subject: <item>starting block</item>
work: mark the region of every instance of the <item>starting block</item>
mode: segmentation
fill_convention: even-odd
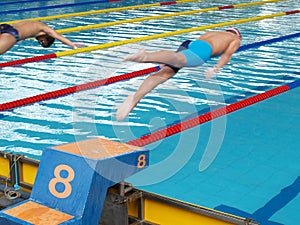
[[[41,158],[38,171],[31,194],[29,199],[6,209],[0,211],[0,224],[11,225],[54,225],[58,224],[65,225],[98,225],[108,188],[145,168],[149,165],[149,151],[138,147],[108,140],[100,138],[93,139],[57,146],[45,149]]]

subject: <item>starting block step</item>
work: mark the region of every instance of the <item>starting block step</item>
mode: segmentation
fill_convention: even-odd
[[[5,214],[9,216],[6,218],[8,218],[15,221],[17,223],[10,223],[13,224],[18,224],[17,222],[23,221],[24,222],[20,224],[29,224],[40,225],[61,224],[64,222],[74,218],[74,216],[55,210],[34,202],[30,201],[25,201],[21,203],[21,204],[9,209],[5,211]],[[2,224],[6,224],[8,223],[4,223]]]
[[[45,149],[41,158],[36,179],[29,200],[25,201],[6,209],[0,211],[0,224],[16,225],[19,224],[25,225],[30,224],[68,224],[97,225],[100,219],[101,213],[108,188],[147,167],[149,163],[149,151],[139,147],[99,138],[94,139],[57,146]],[[32,219],[27,219],[28,215],[32,215]],[[49,219],[54,215],[57,219]],[[44,223],[41,221],[48,221],[52,223]]]

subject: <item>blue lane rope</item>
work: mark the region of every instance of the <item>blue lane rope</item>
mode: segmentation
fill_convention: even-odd
[[[281,41],[285,41],[284,40],[293,38],[298,37],[300,36],[300,32],[296,33],[287,35],[274,38],[267,40],[262,41],[249,44],[244,45],[239,48],[237,52],[239,51],[243,51],[248,49],[262,46],[268,44]]]
[[[287,86],[291,89],[293,89],[299,86],[300,86],[300,79],[296,80],[294,82],[290,83],[287,84]]]
[[[8,2],[0,2],[1,6],[13,4],[19,4],[28,3],[35,2],[50,1],[48,0],[20,0],[22,1]]]
[[[107,0],[97,0],[99,1],[94,1],[78,3],[64,4],[48,6],[41,7],[37,7],[21,9],[14,10],[0,11],[0,14],[4,14],[17,13],[29,11],[36,11],[40,10],[51,9],[67,7],[79,6],[84,5],[92,4],[103,3],[107,3],[111,1]]]

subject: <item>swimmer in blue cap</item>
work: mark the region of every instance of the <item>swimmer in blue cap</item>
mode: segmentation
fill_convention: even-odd
[[[35,21],[31,21],[27,20],[29,21],[24,21],[18,22],[12,25],[6,24],[0,24],[0,54],[4,53],[14,46],[18,41],[33,37],[37,40],[39,44],[46,48],[51,46],[56,39],[69,46],[75,48],[82,46],[82,45],[75,44],[63,36],[58,33],[47,25],[41,22]]]
[[[147,52],[143,49],[132,55],[130,55],[124,58],[125,61],[130,61],[144,63],[156,63],[163,64],[158,72],[147,77],[135,94],[128,96],[124,103],[118,108],[116,116],[118,120],[123,120],[144,96],[160,84],[172,77],[183,67],[196,67],[201,65],[212,57],[221,55],[220,59],[214,67],[207,70],[206,75],[205,73],[206,78],[211,78],[224,66],[229,62],[233,54],[237,51],[240,46],[242,36],[238,29],[234,28],[230,28],[224,31],[211,31],[204,34],[192,41],[189,40],[185,41],[181,44],[176,52],[166,50],[162,50],[155,52]]]

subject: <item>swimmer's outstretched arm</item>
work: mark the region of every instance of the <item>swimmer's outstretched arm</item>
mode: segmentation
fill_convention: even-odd
[[[240,40],[236,40],[238,41],[233,41],[228,47],[226,50],[221,56],[218,62],[214,67],[207,70],[205,76],[205,77],[209,79],[215,76],[218,71],[222,69],[225,65],[229,63],[231,59],[233,54],[237,51],[240,45]]]
[[[57,32],[53,29],[47,25],[45,24],[43,24],[42,31],[49,35],[50,36],[54,38],[71,47],[75,49],[79,47],[81,46],[78,46],[74,43],[62,35]]]

